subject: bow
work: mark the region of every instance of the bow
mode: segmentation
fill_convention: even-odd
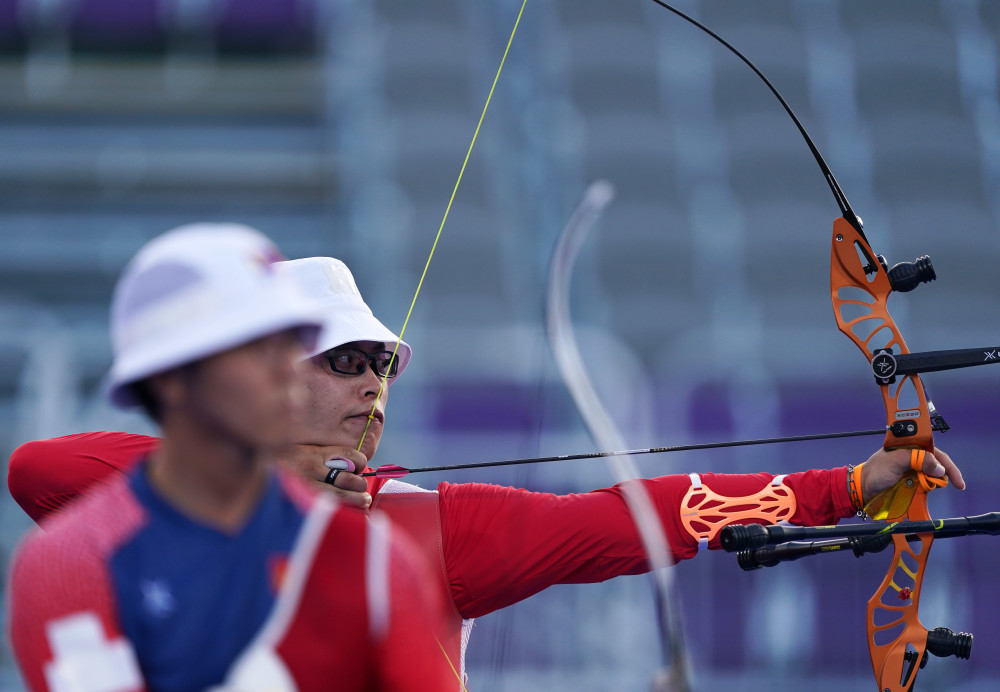
[[[934,450],[933,431],[945,431],[949,427],[936,412],[917,373],[992,362],[989,349],[967,349],[959,351],[911,354],[886,305],[891,291],[906,292],[937,277],[928,256],[889,268],[884,258],[873,251],[865,235],[862,224],[806,130],[770,81],[737,49],[702,24],[660,0],[652,0],[714,37],[742,60],[761,78],[794,122],[818,164],[842,213],[833,223],[830,280],[832,302],[838,329],[856,344],[868,360],[883,397],[886,414],[885,449],[911,448],[911,471],[892,488],[874,499],[865,507],[874,519],[895,522],[929,522],[927,495],[948,482],[922,473],[924,454]],[[942,628],[929,632],[919,621],[918,612],[925,570],[935,532],[892,533],[893,557],[885,578],[868,602],[866,623],[869,651],[878,687],[884,692],[904,692],[912,689],[918,669],[926,665],[928,652],[940,656],[954,655],[968,659],[972,636]],[[736,537],[756,533],[755,529],[733,526],[724,530],[723,541],[733,544]],[[860,550],[859,554],[887,547],[888,541],[883,537],[880,548],[872,544]]]
[[[609,183],[601,181],[591,185],[557,241],[549,271],[546,311],[547,334],[562,378],[596,445],[601,449],[622,449],[626,446],[616,424],[602,405],[583,363],[573,330],[569,307],[569,297],[573,267],[583,240],[613,196],[613,189]],[[675,593],[670,545],[655,509],[631,456],[627,454],[605,457],[606,464],[621,488],[650,563],[662,664],[653,683],[653,689],[665,692],[685,692],[690,689],[688,656]]]
[[[923,668],[929,632],[919,621],[918,611],[926,565],[934,537],[932,533],[920,533],[916,548],[903,536],[893,536],[894,554],[885,578],[868,602],[866,623],[870,655],[879,690],[911,690],[919,664]],[[883,260],[875,257],[856,217],[854,224],[846,215],[834,221],[831,268],[831,293],[838,329],[856,344],[876,371],[893,353],[904,355],[910,352],[886,307],[886,301],[894,286]],[[923,451],[934,451],[933,432],[937,418],[917,373],[901,377],[877,377],[885,405],[887,431],[884,445],[886,449],[915,447],[912,457],[914,470],[884,497],[875,499],[874,518],[895,521],[930,520],[926,499],[930,491],[947,484],[946,480],[926,476],[922,471]],[[927,257],[917,263],[923,270],[922,280],[931,280],[934,272]],[[852,317],[851,312],[859,309],[861,314]]]

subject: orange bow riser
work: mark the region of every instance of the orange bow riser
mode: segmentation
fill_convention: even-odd
[[[885,692],[901,692],[911,689],[917,670],[925,664],[928,631],[920,622],[918,612],[925,567],[933,541],[933,534],[919,534],[919,542],[911,543],[902,535],[893,536],[894,554],[885,578],[868,602],[867,625],[869,652],[879,688]],[[883,260],[875,257],[862,232],[843,217],[834,221],[831,257],[831,295],[838,328],[859,347],[870,363],[884,353],[901,355],[910,353],[887,309],[887,300],[893,288]],[[930,520],[926,499],[930,490],[947,485],[947,480],[927,476],[921,471],[925,452],[934,450],[932,417],[926,394],[917,373],[879,382],[887,415],[885,449],[913,447],[911,462],[913,471],[896,486],[874,500],[866,508],[874,519],[893,521]]]

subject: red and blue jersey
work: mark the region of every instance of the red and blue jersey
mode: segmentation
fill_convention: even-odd
[[[230,534],[190,519],[159,497],[148,482],[142,466],[129,474],[129,489],[140,510],[133,515],[132,529],[122,532],[118,546],[110,546],[106,559],[122,632],[133,644],[149,687],[159,690],[201,690],[222,680],[231,661],[244,649],[264,623],[274,603],[282,572],[301,529],[307,507],[284,492],[276,476],[270,481],[257,508],[240,531]],[[197,659],[178,666],[190,650],[203,652]]]
[[[412,550],[389,540],[385,527],[377,540],[363,514],[320,500],[298,480],[284,475],[271,476],[258,505],[241,529],[228,534],[188,517],[161,498],[147,480],[143,463],[124,476],[98,488],[31,534],[16,554],[10,582],[11,636],[16,656],[31,690],[51,690],[193,692],[224,684],[236,660],[249,651],[267,650],[290,682],[287,688],[300,691],[328,688],[334,676],[343,689],[382,689],[432,689],[455,682],[433,639],[440,630],[427,618],[426,568],[412,561]],[[396,639],[414,647],[393,662],[407,669],[408,679],[380,667],[380,649]],[[291,595],[282,587],[287,579],[296,585]]]

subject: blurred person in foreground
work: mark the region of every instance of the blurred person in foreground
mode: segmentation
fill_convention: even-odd
[[[9,624],[14,652],[29,687],[38,692],[200,691],[205,689],[280,692],[330,690],[441,690],[456,684],[434,636],[442,634],[428,568],[405,536],[309,487],[297,476],[272,470],[273,455],[292,443],[289,433],[301,388],[296,372],[302,352],[313,344],[323,320],[292,279],[274,272],[277,251],[263,235],[243,226],[199,225],[179,228],[150,242],[132,259],[116,286],[111,313],[115,360],[108,377],[109,396],[117,406],[141,406],[161,427],[164,439],[128,469],[29,535],[17,551],[11,571]]]
[[[411,349],[372,315],[345,264],[333,258],[309,258],[279,263],[278,272],[294,274],[325,311],[326,326],[321,339],[301,368],[308,399],[294,426],[295,448],[281,454],[281,461],[320,488],[325,486],[343,500],[388,515],[411,535],[435,568],[436,580],[448,606],[449,630],[443,645],[451,662],[464,678],[464,654],[474,619],[517,602],[555,584],[596,582],[649,570],[645,552],[620,486],[564,496],[480,483],[440,484],[434,492],[398,480],[361,476],[375,454],[383,431],[389,387],[380,387],[381,377],[394,384],[410,362]],[[771,523],[783,519],[801,525],[831,524],[856,513],[867,499],[892,485],[910,469],[909,451],[878,451],[866,463],[852,469],[812,470],[780,476],[768,474],[681,474],[643,480],[668,536],[675,562],[695,556],[702,547],[719,547],[718,530],[731,520]],[[10,458],[9,488],[21,506],[36,520],[54,512],[100,479],[127,471],[135,457],[158,447],[156,438],[99,431],[27,443]],[[965,488],[959,470],[945,453],[937,450],[925,457],[922,470],[937,477],[947,474],[957,487]],[[715,520],[707,508],[719,497],[735,506],[758,505],[761,510],[754,515]],[[856,496],[852,502],[849,483],[854,480]],[[399,342],[395,361],[390,357]]]

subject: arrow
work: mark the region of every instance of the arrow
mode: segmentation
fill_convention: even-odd
[[[412,469],[392,464],[385,464],[372,471],[359,474],[365,477],[372,476],[389,479],[399,478],[416,473],[518,465],[633,455],[665,453],[794,442],[851,437],[885,435],[886,428],[872,430],[818,434],[720,442],[702,443],[628,450],[586,453],[462,464],[425,467]]]

